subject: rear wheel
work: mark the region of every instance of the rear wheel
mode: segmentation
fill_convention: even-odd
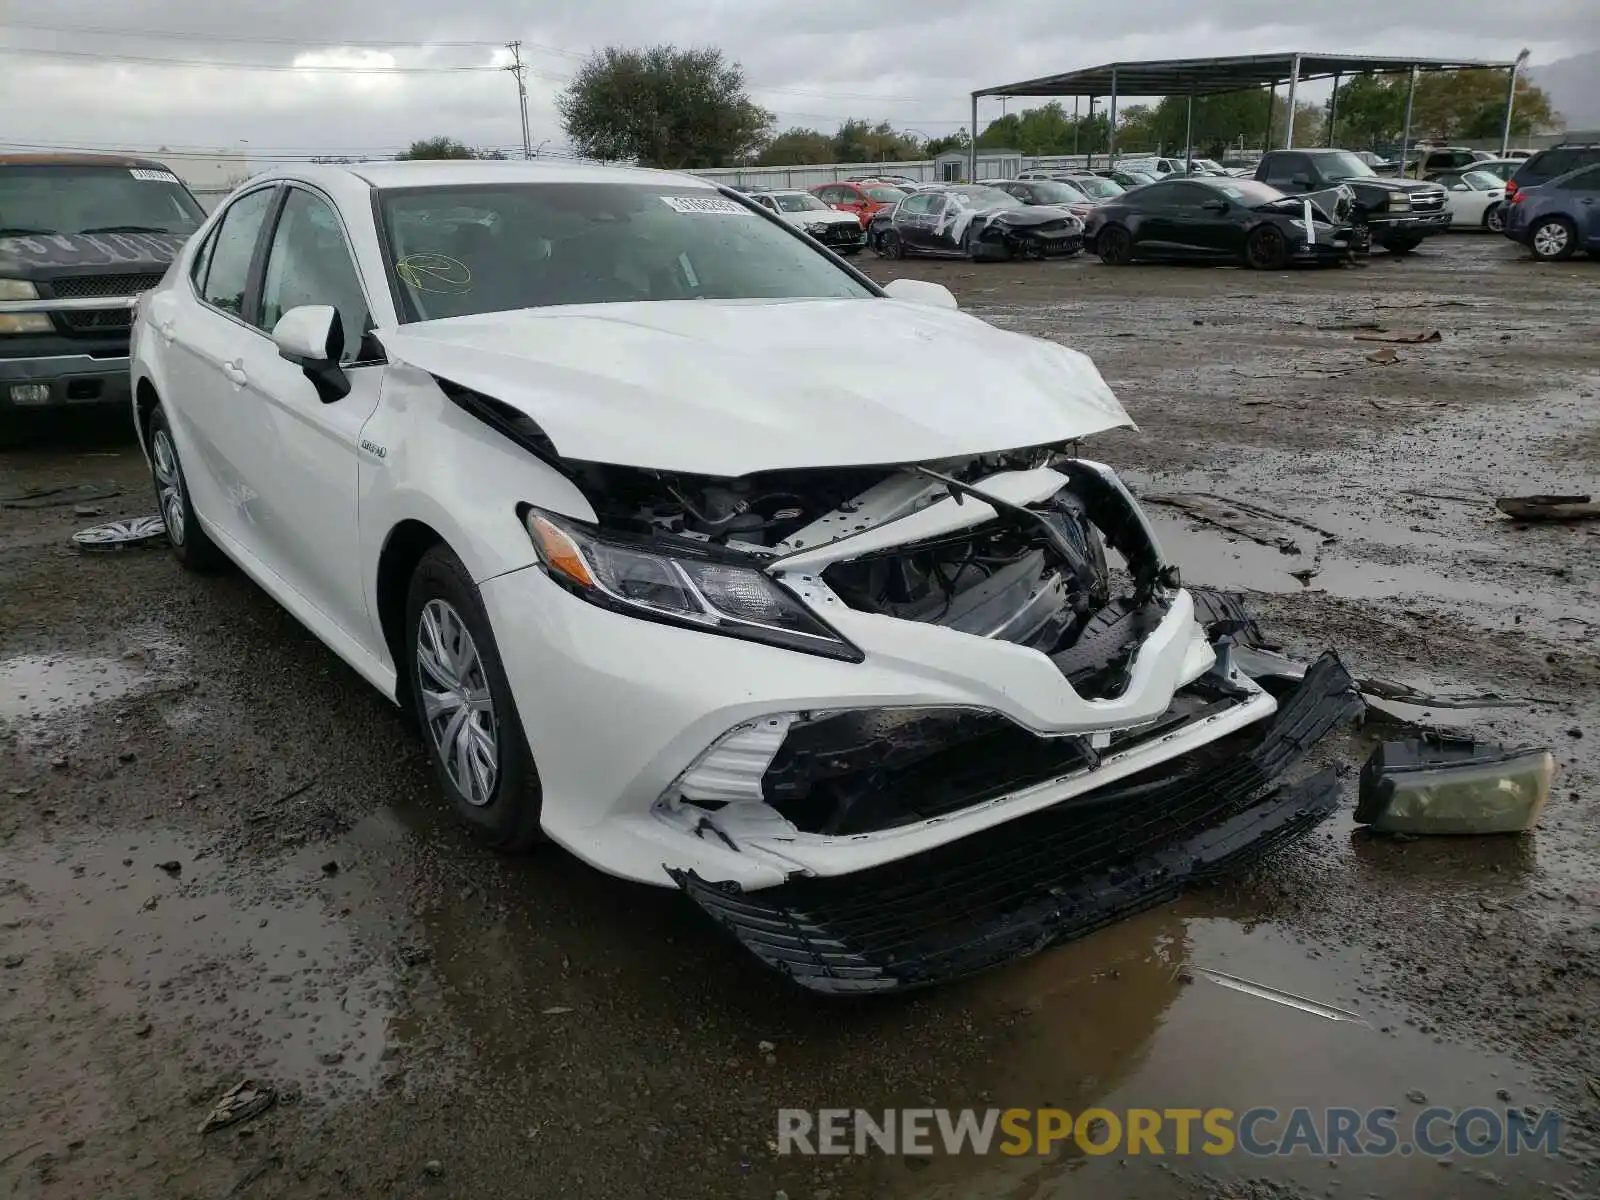
[[[412,576],[406,606],[407,664],[414,708],[433,766],[458,818],[485,843],[504,851],[522,851],[544,840],[540,823],[541,793],[538,777],[487,617],[466,569],[449,549],[440,544],[425,553]]]
[[[1288,257],[1288,244],[1282,232],[1273,225],[1262,225],[1251,231],[1246,240],[1246,261],[1251,268],[1263,270],[1277,270],[1283,267]]]
[[[1487,208],[1483,216],[1482,223],[1486,230],[1496,233],[1504,233],[1504,213],[1502,204],[1494,204]]]
[[[151,416],[148,433],[152,479],[169,546],[175,558],[185,569],[200,572],[216,570],[225,564],[226,558],[201,526],[195,515],[173,435],[163,409],[157,406]]]
[[[1109,225],[1099,232],[1096,239],[1096,251],[1104,264],[1116,266],[1129,264],[1132,259],[1132,239],[1127,230],[1119,225]]]
[[[1529,245],[1535,258],[1541,261],[1560,261],[1571,257],[1577,247],[1576,229],[1566,217],[1556,216],[1543,219],[1532,227],[1529,236]]]
[[[880,234],[875,249],[876,253],[885,258],[894,259],[902,258],[904,254],[903,246],[897,233],[891,229]]]

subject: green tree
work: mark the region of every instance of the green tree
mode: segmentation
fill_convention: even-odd
[[[959,127],[952,133],[943,137],[929,140],[924,147],[924,156],[932,158],[951,150],[967,150],[971,143],[970,133],[963,127]]]
[[[1446,139],[1499,136],[1503,125],[1507,79],[1506,72],[1496,70],[1467,70],[1426,74],[1418,80],[1413,108],[1413,136]],[[1513,115],[1513,133],[1526,134],[1559,126],[1559,116],[1553,111],[1547,94],[1519,75]]]
[[[718,48],[679,49],[669,44],[640,50],[608,48],[588,58],[556,102],[567,138],[580,153],[600,159],[636,160],[645,165],[677,169],[727,166],[755,155],[767,140],[774,117],[749,99],[741,66],[725,61]]]
[[[794,165],[828,163],[836,161],[834,139],[814,129],[794,127],[778,135],[761,151],[756,160],[759,165]]]
[[[1375,149],[1398,138],[1403,130],[1406,82],[1404,76],[1382,76],[1362,74],[1342,83],[1338,90],[1334,144],[1354,148]]]
[[[479,158],[478,152],[456,139],[442,136],[415,141],[405,150],[396,155],[397,160],[449,159],[454,160]]]

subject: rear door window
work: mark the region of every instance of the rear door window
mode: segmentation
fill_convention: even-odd
[[[1600,190],[1600,164],[1580,171],[1562,180],[1558,186],[1558,190],[1583,191],[1595,191]]]

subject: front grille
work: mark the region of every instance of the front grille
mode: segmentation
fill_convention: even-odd
[[[824,226],[820,238],[825,244],[840,245],[852,245],[862,241],[863,233],[859,224],[847,224],[840,222]]]
[[[121,297],[141,293],[156,286],[162,278],[163,272],[80,276],[56,278],[48,281],[52,298],[63,299],[110,297]]]
[[[1411,198],[1411,206],[1414,211],[1430,211],[1442,209],[1444,205],[1444,192],[1425,192],[1413,194]]]
[[[130,308],[63,311],[56,314],[72,332],[86,332],[131,329],[134,313]]]

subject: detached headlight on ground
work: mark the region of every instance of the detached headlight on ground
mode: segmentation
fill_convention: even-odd
[[[1481,834],[1522,832],[1535,825],[1548,799],[1554,768],[1553,755],[1545,748],[1507,750],[1466,739],[1431,733],[1421,738],[1381,743],[1362,770],[1355,821],[1381,831],[1414,834]]]
[[[718,560],[695,545],[667,550],[649,541],[601,533],[576,521],[529,508],[524,522],[548,576],[585,600],[621,613],[849,661],[861,661],[861,652],[830,628],[778,583],[758,569]]]

